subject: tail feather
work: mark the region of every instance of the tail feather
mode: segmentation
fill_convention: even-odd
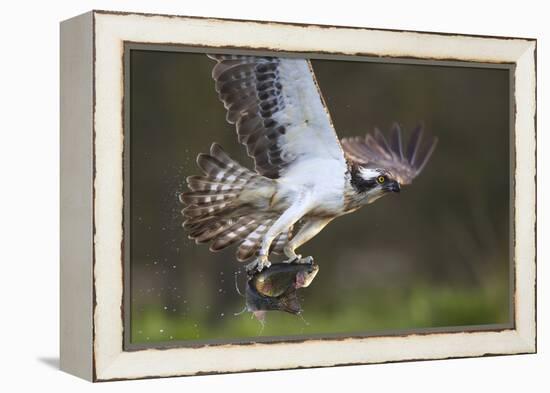
[[[206,243],[211,242],[210,250],[217,251],[236,243],[241,243],[237,255],[238,260],[244,260],[255,254],[261,243],[261,239],[273,221],[274,215],[259,208],[259,206],[268,205],[269,199],[257,201],[253,198],[266,198],[266,193],[262,191],[257,196],[249,191],[273,188],[273,180],[264,177],[244,167],[229,157],[219,145],[214,143],[210,149],[210,154],[200,154],[197,158],[197,163],[204,173],[202,176],[191,176],[186,179],[190,191],[179,194],[180,201],[186,206],[182,211],[185,221],[183,225],[185,229],[189,231],[189,237],[193,239],[198,243]],[[273,249],[278,251],[281,247],[274,244]]]
[[[258,224],[244,239],[237,251],[237,256],[238,260],[242,261],[247,259],[255,255],[260,248],[262,240],[267,231],[276,219],[272,217],[268,217],[262,221],[258,222]]]
[[[189,237],[193,238],[198,243],[206,243],[217,237],[221,233],[225,231],[233,225],[234,225],[234,219],[220,219],[213,222],[208,222],[208,224],[197,227],[194,231],[190,232]]]
[[[284,252],[284,248],[289,241],[291,240],[293,227],[292,229],[292,227],[287,230],[288,231],[283,232],[277,236],[274,240],[271,245],[270,252],[272,252],[276,254],[281,254]]]
[[[214,142],[211,146],[210,150],[210,154],[215,157],[221,162],[225,164],[228,167],[233,167],[242,168],[240,164],[233,160],[223,149],[219,144],[215,143]]]
[[[207,177],[199,176],[189,176],[186,180],[189,188],[193,191],[210,191],[214,192],[221,191],[219,192],[227,191],[231,190],[232,191],[242,190],[244,185],[245,184],[237,183],[224,184],[214,180],[212,180]]]
[[[208,190],[194,191],[188,192],[180,196],[180,200],[184,203],[190,205],[202,205],[218,203],[234,199],[238,197],[238,193],[234,189],[227,191],[212,191]]]
[[[226,215],[240,205],[238,198],[245,186],[255,178],[260,181],[261,176],[243,167],[229,157],[218,144],[213,144],[210,150],[210,154],[198,154],[197,163],[206,176],[191,176],[187,178],[187,183],[191,191],[180,194],[180,201],[187,206],[182,212],[186,218],[195,219],[220,215]]]
[[[237,258],[242,261],[254,256],[260,249],[264,235],[275,220],[273,217],[272,219],[266,220],[256,227],[255,231],[250,233],[244,240],[237,252]],[[282,254],[286,245],[291,238],[293,229],[292,227],[278,235],[273,241],[270,248],[270,252],[277,254]]]
[[[219,203],[207,203],[199,205],[189,205],[182,210],[182,215],[183,214],[185,218],[201,218],[207,216],[212,216],[225,210],[230,204],[230,202],[223,202]]]
[[[206,216],[204,217],[191,218],[185,217],[186,219],[182,225],[185,230],[192,232],[217,222],[221,218],[214,216],[210,217]],[[181,213],[183,213],[184,208]]]
[[[220,145],[213,143],[210,150],[210,155],[201,153],[197,158],[197,164],[209,178],[219,183],[244,185],[252,177],[258,176],[259,175],[243,167],[228,156],[221,147]]]
[[[217,235],[216,238],[210,247],[210,251],[217,251],[225,248],[235,243],[244,239],[256,228],[257,222],[252,216],[245,216],[238,219],[236,223]]]

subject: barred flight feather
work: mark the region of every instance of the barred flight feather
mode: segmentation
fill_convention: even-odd
[[[239,142],[245,145],[248,155],[254,159],[256,171],[263,176],[274,179],[281,177],[286,170],[300,160],[322,157],[332,157],[345,165],[344,157],[327,110],[316,82],[310,62],[304,59],[211,54],[207,56],[217,61],[212,71],[216,91],[226,110],[226,121],[235,125]]]
[[[291,226],[287,231],[283,232],[276,237],[271,245],[270,252],[277,254],[281,254],[284,252],[284,248],[289,241],[291,240],[293,228]]]
[[[180,200],[185,206],[182,212],[185,218],[184,227],[197,243],[210,243],[210,250],[217,251],[238,243],[237,258],[242,261],[257,255],[269,230],[278,218],[283,217],[274,230],[278,230],[293,222],[294,226],[277,233],[270,245],[269,253],[283,253],[295,233],[305,228],[304,214],[310,204],[301,204],[300,197],[304,191],[312,188],[312,204],[318,204],[308,212],[332,218],[357,209],[370,200],[352,187],[348,174],[357,166],[381,168],[391,173],[400,184],[410,184],[422,171],[438,143],[435,137],[422,142],[422,128],[414,130],[405,147],[400,127],[396,124],[387,139],[378,129],[364,137],[345,138],[339,141],[313,71],[311,62],[305,59],[209,54],[216,62],[212,71],[216,91],[226,110],[226,120],[235,126],[239,142],[245,146],[248,154],[254,161],[255,171],[245,168],[228,156],[218,144],[213,143],[208,154],[198,154],[197,164],[204,174],[187,178],[188,192],[181,193]],[[282,213],[286,210],[291,215],[302,215],[286,219]],[[349,200],[356,201],[356,205],[350,206]],[[345,203],[341,207],[342,195]]]
[[[269,189],[273,188],[273,181],[247,169],[229,157],[219,145],[214,143],[210,149],[210,154],[200,154],[197,158],[197,163],[204,173],[204,176],[191,176],[186,179],[190,191],[179,194],[179,200],[186,206],[182,211],[185,221],[183,226],[188,232],[189,238],[193,239],[198,243],[210,243],[210,251],[218,251],[236,243],[241,243],[238,253],[238,259],[243,260],[253,255],[260,246],[262,237],[276,218],[276,214],[259,211],[249,204],[249,200],[244,201],[239,198],[244,190],[259,189],[263,187]],[[282,249],[285,236],[278,236],[274,242],[273,249]]]
[[[391,129],[389,142],[380,130],[376,128],[373,135],[368,133],[365,137],[360,137],[342,138],[341,143],[347,159],[353,163],[363,165],[369,165],[383,168],[387,170],[403,185],[410,184],[422,171],[436,147],[437,143],[437,138],[433,137],[424,142],[422,139],[424,129],[420,126],[416,127],[411,134],[405,152],[403,148],[403,141],[401,128],[396,122]]]
[[[221,219],[218,221],[216,221],[207,225],[204,225],[189,234],[189,237],[195,239],[196,243],[207,243],[216,238],[218,235],[234,225],[234,220],[230,219]]]
[[[237,251],[237,258],[239,261],[243,261],[255,255],[261,246],[261,243],[264,236],[269,228],[275,220],[275,218],[268,218],[258,223],[254,230],[249,233],[241,244]]]
[[[254,218],[249,216],[245,216],[238,219],[236,223],[228,228],[217,236],[214,242],[211,244],[210,249],[212,251],[217,251],[225,248],[239,241],[243,240],[255,229],[258,224]]]

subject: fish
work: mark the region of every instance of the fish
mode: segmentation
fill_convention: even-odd
[[[253,314],[259,321],[264,322],[267,311],[282,311],[296,315],[302,313],[302,308],[298,299],[296,290],[294,288],[290,288],[287,292],[277,297],[271,297],[262,295],[248,282],[245,292],[246,305],[245,309]]]
[[[255,274],[249,279],[249,283],[257,290],[260,295],[271,297],[277,297],[282,295],[291,288],[298,289],[308,287],[316,276],[319,270],[319,266],[315,264],[295,263],[280,263],[272,265],[267,269]]]
[[[243,311],[249,311],[263,324],[268,311],[280,311],[298,315],[302,313],[302,308],[297,295],[297,290],[303,288],[308,287],[313,281],[319,270],[319,266],[313,263],[295,263],[282,263],[272,264],[269,268],[264,269],[260,272],[256,272],[248,277],[245,290],[245,307]]]

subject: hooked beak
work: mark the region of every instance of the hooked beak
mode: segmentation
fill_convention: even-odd
[[[400,186],[398,182],[396,181],[392,181],[388,183],[387,184],[386,189],[391,192],[395,192],[399,193],[400,191]]]

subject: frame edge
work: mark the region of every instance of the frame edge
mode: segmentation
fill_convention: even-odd
[[[66,372],[90,381],[94,380],[93,361],[93,334],[92,305],[93,277],[92,273],[93,253],[93,149],[92,141],[93,131],[93,11],[60,22],[60,345],[60,369]]]
[[[101,363],[98,369],[98,381],[170,376],[195,375],[199,375],[212,372],[206,371],[195,371],[189,370],[189,364],[179,364],[188,370],[184,372],[178,370],[158,372],[151,371],[150,369],[131,372],[127,368],[129,364],[136,364],[137,358],[134,353],[120,351],[117,347],[114,351],[107,340],[100,340],[104,341],[97,352],[101,357]],[[533,326],[533,322],[536,323],[536,317],[537,316],[525,311],[517,321],[519,323],[515,330],[504,333],[498,333],[491,337],[482,334],[478,337],[470,336],[480,343],[487,344],[487,338],[496,338],[501,335],[502,341],[491,343],[495,347],[485,348],[485,352],[481,352],[477,354],[468,354],[464,355],[459,352],[450,358],[499,355],[512,354],[532,353],[536,352],[536,326]],[[350,363],[336,363],[329,365],[319,365],[309,364],[305,366],[297,366],[289,365],[285,367],[275,368],[267,367],[263,368],[230,370],[218,371],[214,371],[215,373],[238,372],[258,370],[268,370],[307,367],[320,367],[341,365]],[[527,39],[522,42],[510,42],[510,44],[517,44],[515,53],[508,58],[513,57],[516,63],[521,55],[529,53],[529,48],[532,43],[536,46],[536,41]],[[171,350],[162,351],[148,350],[143,353],[155,361],[152,361],[153,365],[160,364],[166,364],[163,354],[172,355]],[[521,277],[533,278],[533,261],[524,259],[524,268],[521,272]],[[533,301],[531,288],[524,287],[520,299],[530,305]],[[428,356],[416,357],[408,360],[421,360],[449,358],[448,356],[436,356],[430,355]],[[364,359],[358,364],[379,363],[389,362],[385,359]],[[111,43],[110,50],[119,49],[124,37],[113,34],[122,40],[119,42]],[[107,16],[114,16],[110,13],[103,13],[99,11],[93,11],[102,16],[97,19],[102,19]],[[535,127],[525,127],[527,133],[532,130],[536,132],[536,116],[535,119]],[[503,351],[501,345],[505,344],[513,346],[507,351]],[[118,317],[118,312],[110,314],[105,312],[105,310],[100,310],[110,318],[116,314]],[[171,358],[176,364],[182,360],[179,356]],[[529,117],[529,111],[522,112],[524,119]],[[463,347],[469,347],[473,342],[465,342]],[[106,28],[107,22],[104,27],[108,33],[112,33],[111,30]],[[437,33],[426,33],[430,35],[437,35]],[[501,40],[507,40],[503,37],[497,37]],[[531,244],[525,244],[527,250]],[[118,331],[118,324],[113,328]],[[527,148],[524,152],[529,152],[529,145]],[[408,361],[404,358],[397,361]],[[277,23],[277,25],[285,25],[285,23]],[[523,90],[524,95],[529,89]],[[522,64],[529,65],[528,61]],[[534,114],[536,114],[536,101]],[[536,280],[536,268],[534,274]],[[534,256],[536,259],[536,248]],[[262,351],[259,347],[257,351]],[[529,188],[534,184],[530,184]],[[105,337],[108,339],[113,337]],[[199,363],[199,359],[195,359]]]

